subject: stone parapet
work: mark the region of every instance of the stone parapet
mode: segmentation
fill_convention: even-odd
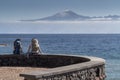
[[[74,64],[79,63],[85,62],[90,60],[89,59],[81,57],[82,58],[75,56],[77,57],[73,56],[61,55],[29,55],[31,56],[23,55],[0,55],[0,66],[13,66],[28,67],[26,66],[30,67],[28,66],[33,67],[40,67],[53,68],[63,66]]]
[[[26,66],[35,67],[44,67],[49,69],[42,71],[34,71],[27,73],[20,74],[21,77],[24,77],[25,80],[104,80],[105,78],[105,60],[100,58],[94,57],[85,56],[71,55],[33,55],[29,56],[25,55],[0,55],[0,66],[17,66],[28,67]]]

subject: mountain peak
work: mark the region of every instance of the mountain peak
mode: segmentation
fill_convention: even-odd
[[[79,15],[74,12],[70,10],[66,10],[62,12],[60,12],[55,14],[54,16],[61,17],[68,17],[73,16],[76,17],[74,16],[78,17]]]
[[[71,10],[65,10],[62,12],[67,13],[76,13]]]
[[[51,16],[46,17],[38,19],[26,20],[20,20],[23,21],[79,21],[83,20],[81,21],[86,20],[94,21],[96,20],[99,21],[97,20],[103,21],[107,20],[105,21],[113,20],[120,20],[120,16],[118,15],[112,15],[97,17],[92,17],[88,16],[80,15],[70,10],[65,10],[61,12],[59,12]]]
[[[80,20],[84,20],[89,18],[89,16],[86,16],[80,15],[70,10],[65,10],[61,12],[59,12],[51,16],[45,17],[40,19],[28,20],[26,21],[40,21],[44,20],[45,22],[45,20],[50,21],[69,21]]]

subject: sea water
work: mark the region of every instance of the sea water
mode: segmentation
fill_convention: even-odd
[[[13,43],[15,39],[20,38],[22,42],[22,46],[24,53],[24,55],[27,51],[29,45],[32,38],[37,38],[39,41],[41,49],[44,54],[68,54],[81,55],[94,56],[102,58],[106,60],[106,73],[107,77],[106,80],[120,80],[120,46],[120,34],[0,34],[0,44],[5,44],[8,46],[1,45],[0,48],[0,54],[13,54]]]

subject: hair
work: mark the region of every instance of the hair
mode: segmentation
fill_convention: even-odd
[[[37,50],[39,47],[38,40],[34,38],[31,40],[32,48],[32,50]]]
[[[22,40],[18,38],[17,40],[16,38],[16,41],[20,41]]]
[[[35,43],[39,44],[38,43],[38,40],[34,38],[30,41],[34,44]]]

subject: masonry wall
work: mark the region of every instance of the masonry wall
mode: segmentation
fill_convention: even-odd
[[[63,55],[65,56],[59,55],[53,55],[55,56],[51,55],[29,55],[31,56],[25,55],[0,55],[0,66],[23,66],[28,67],[26,66],[37,67],[46,67],[51,68],[63,66],[73,64],[85,62],[90,60],[86,58],[84,58],[80,57],[82,58],[71,56],[67,56]]]
[[[88,68],[81,70],[82,69],[78,70],[71,71],[64,73],[61,72],[60,74],[56,74],[52,75],[44,76],[37,78],[33,78],[33,79],[29,77],[28,79],[27,76],[25,80],[104,80],[106,76],[105,75],[105,70],[103,69],[105,69],[104,65],[101,65],[99,66]]]
[[[32,56],[24,55],[0,55],[0,66],[14,66],[18,67],[16,66],[28,67],[26,66],[33,67],[42,67],[51,68],[45,71],[41,71],[35,72],[34,71],[30,73],[20,74],[21,77],[24,77],[24,80],[104,80],[105,78],[105,61],[102,59],[98,58],[81,56],[67,55],[30,55]]]

